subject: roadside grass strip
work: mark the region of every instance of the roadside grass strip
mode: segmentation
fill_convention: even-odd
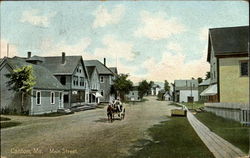
[[[1,120],[0,125],[1,125],[0,128],[3,129],[1,128],[6,128],[20,125],[21,123],[20,122],[12,121],[6,121],[2,122]]]
[[[168,158],[210,158],[214,157],[212,153],[208,149],[193,129],[189,123],[186,117],[171,117],[169,121],[164,121],[157,125],[155,125],[149,129],[149,134],[152,138],[152,140],[139,140],[136,144],[131,151],[131,155],[130,158],[143,158],[148,157],[153,158],[157,157]]]
[[[205,125],[212,131],[226,140],[242,150],[244,152],[247,154],[248,154],[250,149],[249,145],[250,131],[250,127],[242,126],[240,123],[233,120],[226,119],[215,115],[215,114],[208,112],[200,112],[202,113],[198,113],[195,115],[194,116]]]

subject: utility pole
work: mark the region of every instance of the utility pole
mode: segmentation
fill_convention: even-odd
[[[7,57],[9,57],[9,43],[7,43]]]

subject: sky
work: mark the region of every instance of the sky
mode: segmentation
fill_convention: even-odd
[[[7,44],[9,44],[9,56],[27,56],[27,52],[31,51],[32,55],[47,56],[60,56],[63,51],[68,55],[82,55],[84,60],[95,59],[102,61],[105,57],[107,61],[107,66],[111,67],[116,66],[119,72],[129,74],[129,78],[134,82],[138,82],[144,79],[161,82],[165,80],[172,82],[176,79],[188,79],[200,77],[204,78],[207,71],[209,71],[209,64],[206,60],[207,55],[208,37],[208,32],[209,28],[229,27],[248,25],[249,13],[248,6],[248,2],[242,1],[70,1],[42,1],[10,2],[4,1],[0,3],[1,23],[0,39],[1,43],[0,59],[7,55]]]

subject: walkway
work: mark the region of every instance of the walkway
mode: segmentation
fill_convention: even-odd
[[[241,150],[234,146],[233,145],[214,133],[207,127],[197,119],[196,118],[189,110],[187,113],[187,117],[190,123],[196,132],[204,143],[208,148],[214,155],[217,158],[236,158],[246,156]]]

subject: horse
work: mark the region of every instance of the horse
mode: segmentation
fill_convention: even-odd
[[[113,120],[113,110],[114,110],[112,106],[109,104],[107,108],[107,110],[108,122],[110,120],[111,123]]]
[[[114,102],[113,102],[112,106],[113,108],[113,112],[112,115],[114,120],[115,115],[116,113],[121,120],[124,119],[125,115],[125,108],[123,108],[122,104],[119,100]]]

